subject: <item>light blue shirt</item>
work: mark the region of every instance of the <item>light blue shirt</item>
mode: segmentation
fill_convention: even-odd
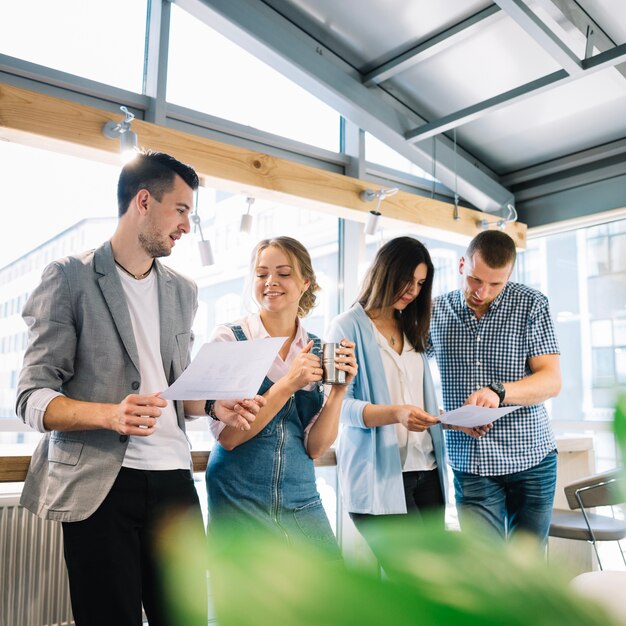
[[[355,342],[358,367],[358,374],[348,388],[342,407],[341,418],[342,427],[337,447],[337,460],[339,483],[343,500],[348,512],[379,515],[407,513],[399,448],[394,424],[369,428],[363,422],[363,410],[369,404],[391,404],[382,361],[371,323],[361,305],[357,303],[348,311],[335,318],[331,323],[326,339],[331,342],[338,342],[344,337]],[[444,496],[446,492],[446,462],[441,425],[429,428]],[[438,404],[427,360],[424,354],[424,409],[432,415],[438,415]]]

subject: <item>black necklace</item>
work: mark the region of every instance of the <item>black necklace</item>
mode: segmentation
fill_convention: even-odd
[[[136,280],[140,280],[144,278],[149,275],[152,270],[154,263],[154,261],[149,268],[145,273],[138,275],[136,275],[132,273],[116,260],[115,259],[115,264],[127,274]]]

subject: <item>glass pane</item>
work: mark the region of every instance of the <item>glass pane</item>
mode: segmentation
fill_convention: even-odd
[[[112,235],[117,223],[116,188],[121,165],[110,166],[0,141],[0,162],[5,164],[6,180],[11,182],[4,189],[5,204],[27,227],[27,237],[6,237],[0,252],[0,418],[17,420],[14,410],[16,384],[26,344],[26,329],[21,317],[21,310],[30,292],[39,282],[43,267],[55,259],[98,246]],[[208,268],[201,265],[197,247],[198,233],[183,236],[166,262],[197,282],[199,289],[199,306],[194,325],[196,350],[206,341],[216,324],[234,320],[246,313],[245,287],[250,255],[254,245],[262,238],[286,234],[299,239],[309,249],[321,288],[317,305],[304,321],[306,329],[322,337],[330,319],[337,314],[338,256],[338,219],[330,214],[318,213],[259,199],[252,204],[253,227],[250,236],[239,232],[240,217],[248,208],[247,197],[201,188],[199,208],[204,236],[212,241],[216,264]],[[0,451],[4,454],[31,454],[40,437],[38,433],[0,432]],[[190,436],[196,449],[207,449],[213,444],[205,423],[192,424]],[[37,172],[37,185],[33,185],[32,172]]]
[[[613,385],[615,381],[614,370],[614,351],[610,348],[595,348],[592,350],[593,370],[593,387],[604,387]]]
[[[374,163],[432,181],[433,179],[432,175],[421,168],[370,134],[365,132],[365,160]]]
[[[588,239],[587,245],[589,261],[588,266],[588,276],[595,276],[607,273],[609,270],[609,258],[608,241],[606,237],[600,237],[598,238]]]
[[[0,52],[11,56],[135,92],[141,93],[142,86],[147,7],[147,0],[109,0],[105,3],[87,2],[83,0],[5,0],[0,9]]]
[[[612,321],[608,320],[601,320],[592,322],[591,327],[592,345],[595,347],[611,347],[613,343]]]
[[[21,318],[21,311],[31,290],[38,284],[43,268],[53,259],[94,247],[110,236],[116,223],[116,187],[119,167],[89,161],[6,142],[0,142],[0,160],[4,165],[7,183],[3,188],[5,206],[22,224],[24,235],[5,237],[0,252],[0,420],[15,420],[16,430],[19,426],[14,410],[17,379],[27,341],[26,328]],[[42,435],[34,432],[1,432],[0,437],[0,454],[27,455],[32,453]],[[33,172],[36,172],[37,184],[33,184]]]
[[[626,223],[626,219],[615,222],[538,238],[532,241],[532,248],[539,244],[544,250],[541,263],[526,263],[527,252],[522,256],[523,262],[519,264],[521,282],[532,285],[537,283],[537,277],[543,274],[540,290],[548,296],[561,351],[562,391],[551,403],[553,419],[606,421],[612,418],[617,393],[616,382],[623,379],[625,365],[621,350],[626,352],[626,271],[617,272],[611,265],[621,261],[626,243],[621,241]]]
[[[617,384],[622,385],[626,385],[626,348],[616,348],[615,351],[615,364],[617,380]]]
[[[617,346],[621,346],[626,347],[626,319],[619,319],[614,321],[614,344]]]
[[[339,116],[337,112],[250,54],[173,4],[171,15],[171,35],[168,68],[167,98],[170,102],[291,139],[336,152],[339,150]],[[201,74],[198,68],[198,60],[201,60]]]
[[[621,234],[610,237],[611,259],[611,272],[626,272],[626,234]]]

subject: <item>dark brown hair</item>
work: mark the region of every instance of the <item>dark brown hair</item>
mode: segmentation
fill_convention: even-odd
[[[401,297],[408,284],[413,281],[416,267],[422,263],[427,265],[427,276],[418,296],[401,312],[396,312],[401,328],[415,350],[422,352],[426,350],[430,323],[434,269],[428,249],[419,241],[411,237],[403,236],[391,240],[380,248],[365,278],[358,300],[366,312],[391,306]]]
[[[516,260],[516,249],[515,244],[512,238],[504,232],[497,230],[487,230],[480,233],[473,238],[468,246],[466,253],[466,259],[472,259],[474,254],[478,253],[483,261],[492,269],[497,269],[502,268],[510,264],[513,266]]]
[[[128,163],[123,167],[118,182],[117,194],[118,198],[118,212],[120,217],[125,214],[131,201],[141,189],[146,189],[160,202],[164,194],[169,192],[174,188],[176,174],[194,191],[199,187],[199,180],[195,171],[189,166],[184,164],[167,154],[148,150],[139,153]]]

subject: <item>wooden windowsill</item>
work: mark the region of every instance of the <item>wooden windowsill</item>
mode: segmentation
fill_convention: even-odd
[[[13,482],[22,482],[25,480],[31,458],[30,456],[4,456],[0,458],[0,483]],[[210,451],[194,451],[191,453],[193,464],[194,472],[204,472],[208,462]],[[335,451],[332,447],[321,457],[314,462],[317,467],[336,466],[336,458]]]

